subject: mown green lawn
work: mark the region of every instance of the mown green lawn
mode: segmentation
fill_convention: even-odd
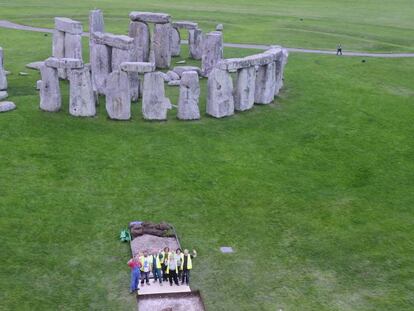
[[[214,30],[217,23],[223,23],[225,28],[225,38],[226,42],[277,44],[293,47],[332,49],[340,42],[346,50],[395,52],[396,51],[414,51],[414,13],[412,0],[328,0],[211,0],[207,1],[197,0],[182,0],[178,1],[164,0],[108,0],[92,1],[78,0],[64,1],[42,0],[14,0],[0,2],[0,18],[31,25],[52,27],[54,16],[71,17],[82,21],[86,30],[89,10],[95,8],[101,8],[104,12],[107,30],[122,33],[128,31],[128,13],[134,10],[164,12],[170,13],[174,19],[183,19],[197,21],[205,32]]]
[[[67,111],[67,85],[63,81],[64,111],[54,114],[41,112],[38,108],[39,97],[34,88],[39,73],[30,70],[30,76],[18,76],[26,63],[47,58],[51,52],[51,37],[42,34],[0,29],[1,45],[5,48],[6,66],[13,74],[9,76],[10,97],[18,106],[17,110],[0,116],[0,310],[133,310],[136,305],[133,297],[128,294],[129,272],[126,263],[130,254],[128,245],[118,242],[119,231],[131,220],[168,221],[175,225],[184,247],[199,250],[192,279],[192,288],[201,290],[208,310],[378,310],[410,310],[414,308],[413,261],[414,148],[413,135],[414,62],[410,59],[369,59],[364,63],[358,58],[291,54],[286,72],[286,85],[277,103],[220,120],[203,116],[199,122],[181,122],[175,119],[175,109],[170,114],[168,122],[155,123],[142,121],[139,103],[133,106],[133,119],[127,123],[107,120],[102,98],[97,118],[90,119],[72,118]],[[235,255],[219,254],[219,246],[234,246]],[[226,57],[255,52],[228,49]],[[176,104],[178,88],[168,88],[168,95]],[[204,79],[200,106],[204,112],[206,93]]]

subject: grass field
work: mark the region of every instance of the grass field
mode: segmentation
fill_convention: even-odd
[[[16,75],[29,62],[44,59],[51,54],[51,37],[42,34],[0,29],[0,44],[5,50],[7,69],[13,72],[9,77],[9,95],[19,108],[0,117],[0,310],[133,310],[137,304],[128,293],[129,273],[126,263],[130,248],[118,241],[119,231],[131,220],[167,220],[175,225],[184,247],[197,249],[199,253],[192,278],[192,288],[201,290],[208,310],[361,310],[410,310],[414,309],[413,228],[414,149],[413,136],[414,61],[410,59],[369,59],[363,64],[360,58],[291,54],[286,72],[286,85],[276,104],[258,107],[230,118],[218,120],[203,115],[200,122],[179,122],[171,110],[168,122],[152,123],[141,120],[140,103],[132,107],[133,119],[129,122],[108,121],[102,104],[95,119],[72,118],[68,113],[67,84],[63,83],[64,111],[54,114],[42,113],[38,108],[39,98],[34,86],[39,74],[31,70],[27,77]],[[234,41],[249,25],[241,20],[240,16],[257,16],[255,32],[239,38],[239,42],[266,42],[273,24],[261,25],[263,20],[272,20],[273,14],[289,21],[306,13],[305,20],[313,16],[315,25],[325,22],[332,32],[340,32],[333,13],[322,7],[322,1],[313,1],[314,7],[297,11],[288,1],[278,6],[270,1],[257,1],[257,7],[250,7],[247,1],[232,5],[217,1],[198,6],[190,15],[185,1],[175,4],[158,0],[155,4],[143,3],[142,8],[170,12],[181,18],[192,17],[211,27],[218,21],[233,21],[226,29],[227,41]],[[26,7],[16,11],[23,1],[0,3],[0,18],[50,27],[51,17],[58,14],[84,18],[89,7],[98,6],[105,9],[109,26],[113,31],[126,28],[125,14],[133,7],[132,1],[67,2],[58,5],[51,1],[25,1]],[[407,2],[399,1],[400,18],[394,17],[386,1],[380,17],[367,14],[364,23],[370,24],[380,43],[374,47],[360,41],[361,34],[350,39],[355,48],[387,50],[387,34],[412,27]],[[311,47],[330,47],[329,38],[322,35],[318,41],[311,31],[308,36],[285,36],[286,44],[300,45],[301,39]],[[358,15],[349,10],[340,10],[351,25],[345,30],[358,32]],[[391,35],[404,51],[414,47],[402,30],[400,37]],[[373,1],[347,1],[348,5],[377,9]],[[250,54],[255,51],[227,49],[226,57]],[[224,256],[217,249],[224,245],[234,246],[235,254]],[[177,101],[178,88],[167,88],[173,104]],[[202,83],[201,107],[204,112],[206,94],[205,79]],[[376,23],[387,24],[389,33],[382,34]],[[203,10],[211,15],[202,19]],[[338,9],[340,3],[331,1]]]
[[[319,0],[257,0],[253,2],[249,0],[214,0],[210,1],[190,0],[171,1],[167,0],[144,0],[140,1],[128,0],[116,1],[112,0],[96,1],[73,0],[69,1],[34,0],[15,0],[0,2],[0,19],[7,19],[25,24],[52,27],[54,16],[68,16],[83,21],[87,29],[88,10],[96,7],[101,8],[104,12],[107,29],[119,33],[126,32],[128,25],[128,15],[131,10],[145,11],[168,12],[176,19],[189,19],[199,22],[201,27],[206,31],[214,30],[216,23],[223,23],[225,27],[225,40],[229,42],[246,43],[280,44],[291,47],[334,49],[340,41],[346,50],[373,51],[414,51],[414,13],[412,0],[358,0],[333,1]]]

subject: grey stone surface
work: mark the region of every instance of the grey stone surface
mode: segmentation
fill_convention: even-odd
[[[112,60],[111,67],[113,71],[117,70],[121,70],[121,64],[126,61],[129,62],[132,60],[132,50],[125,50],[114,48],[112,48]],[[128,75],[130,82],[129,91],[130,89],[131,96],[131,100],[135,101],[138,99],[139,95],[139,87],[138,74],[134,72],[129,72]]]
[[[169,110],[173,108],[173,107],[169,98],[165,97],[164,99],[164,103],[165,107]]]
[[[157,24],[170,23],[171,21],[171,16],[168,14],[163,13],[143,12],[134,11],[129,14],[130,19],[133,21],[143,22],[150,23],[159,23]]]
[[[7,84],[7,80],[6,73],[4,69],[4,53],[2,48],[0,46],[0,91],[2,90],[6,90],[8,85]]]
[[[181,82],[180,80],[172,80],[168,82],[168,86],[180,86]]]
[[[276,66],[275,61],[271,63],[263,66],[259,66],[256,76],[255,91],[255,104],[270,104],[274,99],[275,94],[276,78]]]
[[[220,252],[223,253],[233,253],[234,251],[232,247],[227,246],[224,246],[220,247]]]
[[[171,30],[171,56],[179,56],[181,51],[181,36],[179,30],[176,28],[172,27]]]
[[[275,61],[277,58],[277,54],[265,53],[261,53],[241,58],[236,58],[224,59],[217,63],[217,67],[223,70],[234,71],[239,69],[246,68],[253,66],[260,66],[268,64]]]
[[[16,105],[13,102],[9,101],[3,101],[5,102],[0,102],[0,113],[6,112],[16,109]]]
[[[129,78],[126,72],[116,70],[109,74],[106,84],[106,110],[108,114],[109,118],[116,120],[129,120],[131,116],[131,106],[129,86]]]
[[[163,82],[170,82],[171,81],[170,76],[163,72],[161,72],[163,80],[165,81]]]
[[[172,23],[173,28],[184,29],[190,30],[191,29],[196,29],[198,28],[198,24],[194,22],[186,21],[176,21]]]
[[[282,49],[282,53],[280,58],[276,61],[276,80],[275,91],[275,95],[278,95],[284,84],[284,72],[288,59],[288,53],[287,49]]]
[[[68,74],[70,85],[69,113],[74,116],[88,117],[95,116],[96,112],[96,104],[95,97],[92,85],[92,81],[89,66],[84,68],[71,70]]]
[[[142,102],[142,112],[144,119],[149,120],[167,120],[167,107],[165,99],[164,81],[160,72],[153,72],[151,73],[146,73],[144,76],[143,97]]]
[[[179,80],[180,78],[180,76],[175,72],[170,70],[170,72],[169,70],[166,74],[169,76],[170,80],[170,81],[175,80]]]
[[[103,33],[105,28],[104,24],[104,20],[102,11],[98,9],[94,9],[96,10],[91,10],[89,14],[89,32],[92,33],[97,32],[101,32]]]
[[[100,94],[105,94],[106,83],[106,79],[110,72],[112,71],[111,66],[111,48],[105,45],[98,44],[94,44],[90,50],[91,55],[90,62],[91,60],[92,81],[94,90]]]
[[[60,90],[58,73],[56,68],[49,67],[45,65],[40,68],[42,82],[40,92],[40,109],[44,111],[52,112],[56,112],[60,110],[61,106],[61,94]]]
[[[3,100],[7,98],[8,96],[8,95],[7,91],[0,91],[0,100]]]
[[[180,89],[177,118],[183,120],[195,120],[200,119],[200,112],[198,104],[199,104],[200,90],[199,79],[197,71],[187,71],[182,74]]]
[[[201,29],[195,28],[197,29],[192,29],[188,31],[189,39],[189,53],[190,57],[196,60],[201,60],[203,51],[203,41],[204,35]]]
[[[82,24],[78,21],[63,17],[55,17],[55,29],[66,33],[78,35],[81,35],[83,31]]]
[[[121,70],[129,72],[144,73],[151,72],[155,71],[155,65],[154,63],[146,62],[122,62],[120,66],[121,68]]]
[[[55,29],[53,33],[52,56],[56,58],[64,58],[65,56],[65,32],[60,31]],[[59,69],[58,72],[59,78],[63,79],[67,79],[66,70],[64,69]]]
[[[40,90],[42,85],[42,80],[38,80],[36,83],[36,90]]]
[[[33,62],[28,64],[27,63],[25,67],[31,69],[36,70],[40,70],[40,68],[44,63],[44,61],[36,61],[38,62]]]
[[[65,58],[71,58],[83,60],[82,53],[82,39],[81,35],[76,35],[68,33],[66,33],[65,36]]]
[[[254,104],[255,96],[256,71],[255,67],[249,67],[247,68],[243,68],[238,70],[236,83],[234,91],[234,100],[235,110],[239,111],[243,111],[248,110],[252,108]]]
[[[171,26],[170,22],[165,24],[155,24],[153,36],[152,41],[152,48],[154,52],[155,60],[155,64],[157,68],[169,68],[171,63]]]
[[[202,74],[207,77],[208,75],[217,63],[222,59],[223,55],[223,41],[221,32],[211,32],[207,34],[203,40],[202,68]]]
[[[210,73],[208,77],[208,88],[207,105],[206,109],[208,114],[214,117],[219,118],[233,115],[234,113],[233,83],[230,75],[227,71],[213,68]]]
[[[150,30],[147,24],[142,22],[130,22],[129,29],[129,37],[133,38],[133,60],[140,62],[146,62],[149,60],[150,46]]]
[[[200,76],[202,72],[200,68],[195,66],[177,66],[173,68],[173,72],[174,72],[180,76],[180,78],[184,71],[196,71]]]
[[[84,67],[84,65],[83,61],[79,59],[69,58],[59,58],[51,57],[47,59],[44,62],[47,67],[50,67],[58,69],[79,69]]]
[[[216,29],[216,31],[223,31],[224,27],[223,24],[217,24]]]
[[[106,33],[96,32],[91,34],[91,39],[94,43],[107,45],[114,48],[126,50],[130,50],[133,48],[134,40],[134,39],[128,36],[124,35],[117,35],[110,33]]]

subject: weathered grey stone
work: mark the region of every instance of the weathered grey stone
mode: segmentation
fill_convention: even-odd
[[[211,32],[207,34],[203,40],[202,68],[202,74],[207,77],[208,75],[217,63],[222,59],[223,53],[223,47],[222,32]]]
[[[10,71],[4,70],[6,76],[7,76],[12,74]]]
[[[111,66],[113,71],[116,70],[121,70],[121,64],[124,62],[130,62],[132,59],[132,50],[125,50],[114,48],[112,48],[112,62]],[[130,81],[130,85],[129,89],[131,94],[131,100],[135,101],[138,99],[139,95],[139,87],[138,74],[135,72],[129,72],[128,75]]]
[[[288,60],[288,53],[287,49],[282,49],[282,54],[280,58],[276,61],[276,76],[275,95],[278,95],[280,91],[284,84],[284,70]]]
[[[142,111],[144,119],[149,120],[167,120],[167,106],[165,101],[165,97],[164,82],[162,76],[159,72],[153,72],[151,73],[146,73],[144,76],[143,99],[142,102]]]
[[[214,117],[219,118],[234,115],[233,83],[230,75],[227,71],[216,68],[213,68],[210,73],[208,77],[208,88],[207,105],[206,110],[208,114]]]
[[[196,60],[200,60],[202,58],[203,48],[203,40],[204,36],[202,30],[197,28],[196,29],[192,29],[188,31],[189,37],[189,53],[190,57]]]
[[[175,80],[179,80],[180,78],[180,77],[176,72],[172,71],[168,71],[166,74],[169,76],[170,80],[170,81]]]
[[[90,68],[87,67],[82,69],[74,69],[69,72],[68,76],[70,83],[70,92],[69,109],[69,113],[74,116],[88,117],[95,116],[96,112],[96,104],[95,97],[92,85],[92,81],[90,72]]]
[[[36,90],[40,90],[42,86],[42,80],[38,80],[36,83]]]
[[[276,60],[277,56],[276,54],[264,53],[252,55],[244,58],[236,58],[224,59],[217,63],[216,67],[225,70],[232,71],[236,71],[243,68],[247,68],[253,66],[259,66],[266,65]]]
[[[8,85],[7,84],[7,79],[6,74],[4,68],[4,53],[2,48],[0,46],[0,91],[2,90],[6,90]]]
[[[165,81],[163,82],[170,82],[171,80],[169,76],[165,73],[161,72],[163,80]]]
[[[89,14],[89,31],[90,33],[99,32],[104,32],[104,20],[102,11],[98,9],[94,9],[96,10],[91,10]]]
[[[180,80],[172,80],[168,82],[168,86],[180,86],[181,82]]]
[[[144,73],[151,72],[155,71],[155,65],[154,63],[144,62],[122,62],[120,66],[121,68],[121,70],[129,72]]]
[[[155,57],[155,64],[157,68],[169,68],[171,63],[171,26],[170,22],[165,24],[155,24],[154,29],[152,45]]]
[[[276,75],[275,62],[263,66],[259,66],[256,76],[255,89],[255,104],[270,104],[274,99],[275,93],[276,79]]]
[[[53,33],[52,56],[58,58],[64,58],[65,56],[65,32],[60,31],[55,29]],[[64,69],[59,69],[58,72],[59,78],[63,79],[67,79],[66,70]]]
[[[179,56],[181,51],[181,38],[179,30],[176,28],[172,27],[171,30],[171,56]]]
[[[117,35],[109,33],[106,33],[96,32],[91,34],[91,39],[94,43],[107,45],[114,48],[125,50],[129,50],[133,49],[134,39],[128,36],[122,35]]]
[[[0,91],[0,100],[2,100],[8,97],[8,95],[7,91]]]
[[[66,33],[78,35],[81,35],[83,31],[82,26],[82,24],[78,21],[63,17],[55,17],[55,29]]]
[[[149,58],[150,48],[150,30],[147,24],[142,22],[130,22],[129,31],[129,37],[133,38],[133,60],[140,62],[148,62]]]
[[[216,31],[221,31],[222,32],[224,28],[223,24],[217,24],[216,29]]]
[[[106,108],[109,118],[117,120],[129,120],[131,116],[131,106],[129,86],[129,82],[128,73],[121,71],[117,70],[110,73],[107,79],[106,94]]]
[[[184,71],[195,71],[199,74],[197,75],[201,75],[202,72],[200,68],[195,66],[177,66],[173,68],[173,72],[174,72],[180,76],[180,78]]]
[[[172,105],[170,99],[166,97],[165,99],[164,97],[164,103],[165,107],[169,110],[172,109]]]
[[[161,13],[144,12],[140,12],[134,11],[129,14],[130,19],[133,21],[161,24],[166,23],[170,23],[171,21],[171,17],[169,14]]]
[[[180,60],[175,63],[177,64],[185,64],[186,62],[186,60]]]
[[[234,93],[234,100],[235,110],[240,111],[251,109],[254,106],[255,92],[256,70],[254,66],[253,67],[243,68],[238,70],[237,78]]]
[[[45,65],[40,68],[42,82],[40,92],[40,109],[45,111],[52,112],[56,112],[60,110],[61,106],[61,94],[60,90],[58,73],[56,68],[49,67]]]
[[[81,35],[76,35],[68,33],[66,33],[65,36],[65,58],[71,58],[78,59],[82,60],[82,40]]]
[[[186,21],[177,21],[172,23],[172,27],[180,29],[188,29],[186,30],[194,29],[198,28],[198,24],[194,22]]]
[[[13,102],[9,101],[3,101],[5,102],[0,102],[0,113],[5,112],[6,112],[16,109],[16,105]]]
[[[51,57],[47,59],[44,62],[47,67],[50,67],[58,69],[79,69],[84,67],[83,61],[79,59],[69,58],[59,58]]]
[[[106,84],[106,80],[110,72],[112,71],[111,66],[111,48],[105,45],[98,44],[94,44],[91,48],[90,53],[91,51],[91,59],[90,57],[91,65],[92,77],[93,87],[95,91],[99,94],[105,94]]]
[[[195,120],[200,119],[200,111],[198,106],[199,102],[200,92],[199,78],[197,72],[193,71],[187,71],[182,74],[180,89],[178,108],[178,112],[177,117],[182,120]]]
[[[44,63],[44,61],[36,61],[38,62],[33,62],[28,64],[27,63],[25,67],[31,69],[36,70],[40,70],[40,68]]]

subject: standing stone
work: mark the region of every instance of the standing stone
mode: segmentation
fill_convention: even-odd
[[[66,33],[65,36],[65,58],[73,58],[82,60],[82,40],[81,35]]]
[[[112,70],[121,70],[120,66],[123,62],[127,62],[132,61],[132,50],[129,50],[131,51],[116,48],[112,48],[112,62],[111,64]],[[139,82],[138,73],[130,72],[128,73],[129,83],[130,84],[129,88],[131,96],[131,100],[134,101],[138,100],[139,94]]]
[[[203,49],[202,46],[203,38],[203,34],[202,30],[197,28],[198,29],[191,29],[188,31],[189,39],[189,49],[190,57],[196,60],[200,60],[202,57],[202,53]]]
[[[275,62],[272,62],[266,65],[261,66],[260,65],[256,75],[255,90],[255,104],[270,104],[274,99],[275,94],[276,78]]]
[[[69,109],[69,113],[74,116],[88,117],[95,116],[96,112],[94,90],[93,92],[90,70],[89,66],[81,69],[74,69],[70,71],[68,75],[70,83],[70,94]]]
[[[227,71],[216,68],[214,68],[210,73],[208,77],[208,84],[207,109],[207,114],[219,118],[234,115],[233,85],[231,76]]]
[[[92,79],[94,91],[95,91],[99,94],[105,94],[106,84],[106,80],[108,76],[112,70],[111,65],[111,48],[105,45],[97,44],[93,44],[90,49],[91,57],[90,59],[91,61]]]
[[[43,65],[40,69],[42,81],[40,92],[40,109],[45,111],[52,112],[56,112],[60,110],[61,106],[61,95],[59,83],[59,79],[57,69],[49,67]]]
[[[181,42],[181,38],[179,30],[176,28],[172,27],[171,30],[171,56],[179,56],[181,51],[180,52]]]
[[[178,108],[178,113],[177,118],[183,120],[195,120],[200,119],[200,113],[198,105],[199,101],[200,91],[199,78],[197,72],[193,71],[187,71],[182,74],[180,89]]]
[[[150,32],[149,28],[147,24],[143,22],[130,22],[129,31],[129,37],[134,38],[134,44],[133,61],[142,62],[148,62],[149,58],[150,48]]]
[[[98,9],[94,9],[96,10],[91,10],[89,16],[89,31],[90,33],[99,32],[104,32],[104,20],[102,11]]]
[[[211,32],[205,35],[203,42],[202,67],[202,72],[204,76],[208,76],[208,75],[216,64],[222,59],[223,55],[223,47],[222,32]]]
[[[144,75],[142,108],[142,111],[144,119],[149,120],[167,120],[167,112],[168,108],[166,104],[165,98],[164,81],[162,76],[160,72],[151,72]]]
[[[284,69],[288,59],[288,53],[287,49],[283,48],[281,57],[276,61],[276,79],[275,92],[275,96],[279,94],[280,91],[284,84],[283,79],[284,81]]]
[[[65,56],[65,33],[61,31],[55,29],[53,33],[53,35],[52,56],[58,58],[64,58]],[[61,68],[58,71],[59,78],[63,79],[67,79],[66,70]]]
[[[117,120],[129,120],[131,116],[131,106],[129,86],[129,79],[127,73],[119,70],[117,70],[108,75],[107,81],[106,102],[106,108],[109,118]]]
[[[3,50],[0,46],[0,91],[5,90],[6,90],[8,85],[7,84],[7,80],[6,73],[4,69],[4,55]]]
[[[222,32],[224,28],[223,24],[217,24],[216,27],[216,31],[221,31]]]
[[[242,111],[250,109],[253,107],[255,98],[255,90],[256,70],[254,66],[250,67],[244,68],[238,70],[236,85],[235,91],[234,92],[235,110]]]
[[[155,60],[155,64],[157,68],[169,68],[171,63],[171,45],[170,47],[171,39],[171,25],[169,22],[164,24],[155,24],[154,29],[153,39],[152,46],[154,52]]]

